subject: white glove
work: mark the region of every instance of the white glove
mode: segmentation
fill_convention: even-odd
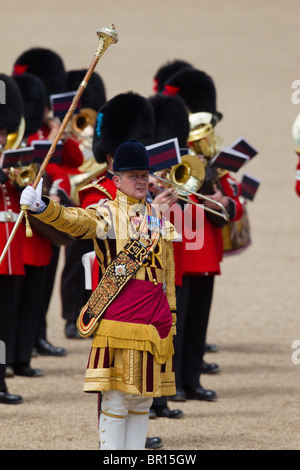
[[[46,205],[42,199],[42,187],[43,179],[41,178],[38,184],[36,189],[35,189],[31,186],[27,186],[23,191],[21,195],[20,202],[21,205],[25,205],[28,206],[29,210],[33,212],[41,212],[45,209]]]

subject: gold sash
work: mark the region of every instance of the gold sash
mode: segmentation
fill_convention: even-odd
[[[159,239],[160,234],[159,230],[152,230],[151,237],[148,234],[148,227],[147,218],[153,210],[157,218],[156,209],[146,203],[146,209],[145,214],[139,228],[139,237],[130,240],[117,255],[107,268],[102,278],[97,287],[86,304],[81,310],[77,320],[77,329],[82,337],[87,337],[91,335],[98,325],[98,322],[101,316],[117,296],[121,290],[127,283],[144,262],[156,245]]]

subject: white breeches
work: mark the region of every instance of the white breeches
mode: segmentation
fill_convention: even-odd
[[[149,411],[153,398],[130,394],[115,390],[102,392],[101,409],[99,424],[100,450],[143,450],[145,447],[149,416]]]

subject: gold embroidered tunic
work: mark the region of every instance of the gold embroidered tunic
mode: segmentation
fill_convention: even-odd
[[[159,289],[164,288],[169,306],[172,326],[166,335],[162,335],[160,329],[159,308],[155,315],[159,321],[148,322],[143,320],[138,323],[129,317],[120,321],[114,317],[102,317],[95,331],[84,382],[84,392],[97,392],[115,389],[125,392],[147,396],[175,395],[175,379],[173,365],[173,337],[176,319],[175,274],[172,241],[177,235],[172,225],[162,218],[160,213],[160,219],[151,221],[160,232],[159,239],[155,249],[132,278],[140,283],[133,284],[129,295],[134,298],[136,291],[134,286],[138,285],[140,293],[141,286],[145,286],[145,293],[153,284]],[[145,200],[135,200],[118,191],[114,201],[105,201],[95,208],[86,209],[76,208],[65,208],[50,200],[44,212],[36,215],[42,221],[77,238],[93,238],[101,278],[110,263],[131,238],[134,231],[139,225],[140,220],[139,216],[146,204]],[[143,318],[143,311],[141,311],[137,318]],[[141,298],[141,309],[146,309]],[[134,308],[138,311],[138,300]]]

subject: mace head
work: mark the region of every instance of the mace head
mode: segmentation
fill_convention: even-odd
[[[118,35],[115,29],[114,24],[112,24],[108,27],[104,27],[97,31],[97,34],[99,38],[103,37],[104,38],[110,38],[112,43],[117,43],[118,41]]]

